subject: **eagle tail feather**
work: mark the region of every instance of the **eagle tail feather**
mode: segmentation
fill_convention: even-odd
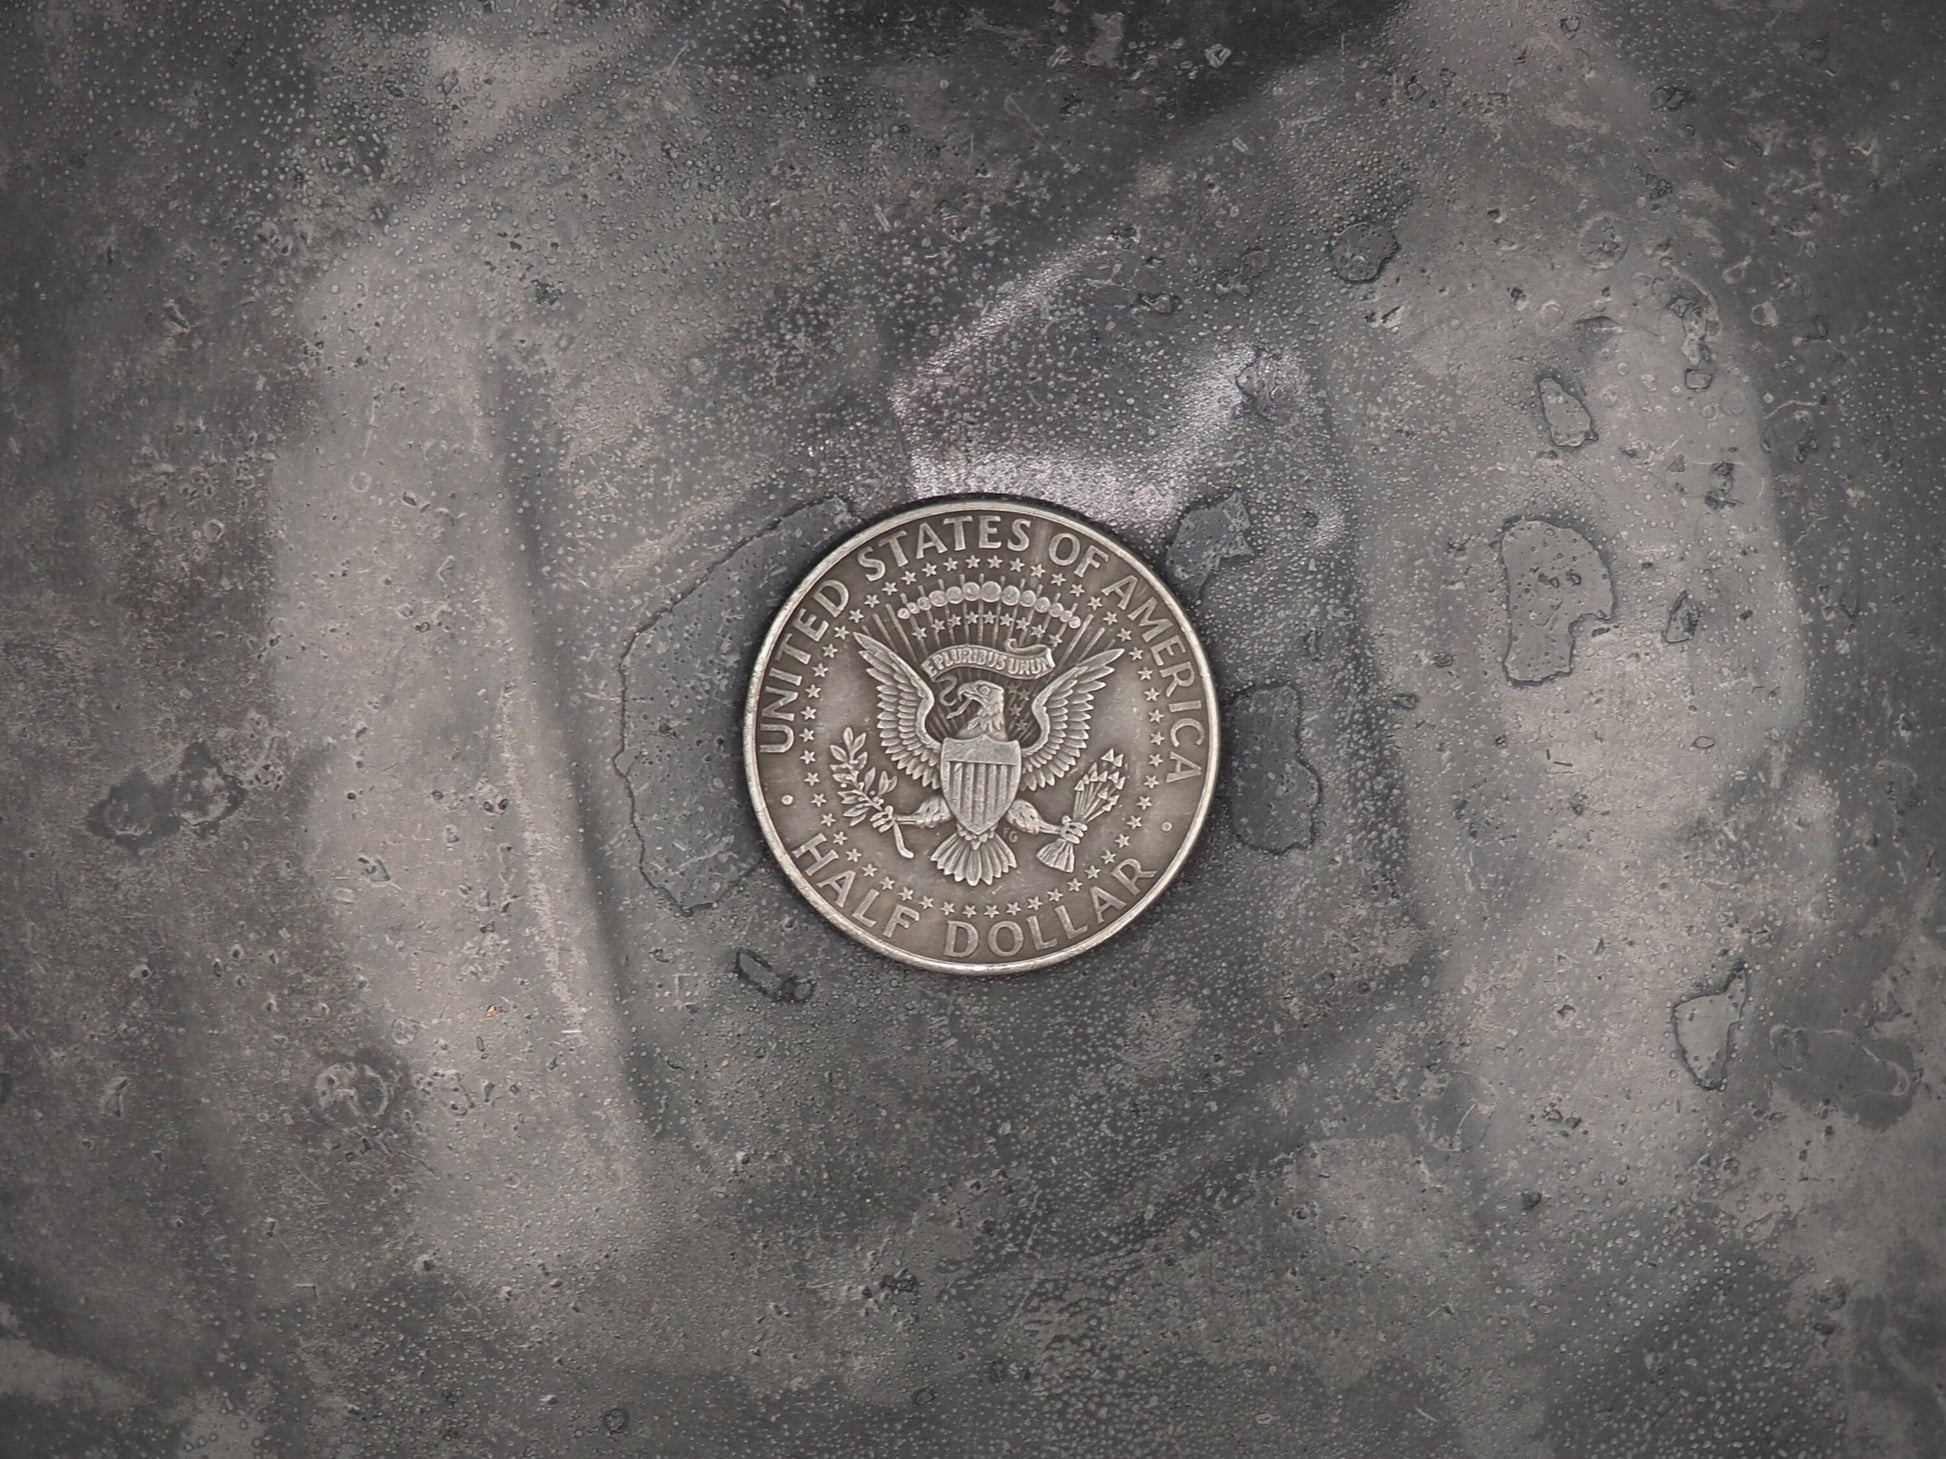
[[[958,827],[954,832],[943,840],[932,853],[932,859],[942,872],[966,884],[978,887],[997,880],[1015,867],[1016,860],[1011,848],[992,830],[974,835]]]

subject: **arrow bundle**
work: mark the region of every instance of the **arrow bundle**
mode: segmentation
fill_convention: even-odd
[[[1109,749],[1076,782],[1072,815],[1065,819],[1056,839],[1042,846],[1037,853],[1037,859],[1056,870],[1068,872],[1074,867],[1074,848],[1080,841],[1089,823],[1112,810],[1118,804],[1126,784],[1125,762],[1119,751]]]

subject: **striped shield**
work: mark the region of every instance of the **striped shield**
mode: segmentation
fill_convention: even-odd
[[[941,751],[941,792],[953,814],[967,831],[979,836],[995,826],[1014,801],[1021,774],[1021,752],[1017,741],[981,737],[945,739]]]

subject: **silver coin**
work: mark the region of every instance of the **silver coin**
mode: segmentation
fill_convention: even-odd
[[[1105,942],[1157,901],[1187,858],[1209,810],[1219,747],[1218,713],[1206,657],[1184,611],[1137,555],[1079,517],[1015,499],[944,499],[877,522],[837,546],[801,582],[772,622],[754,671],[743,724],[749,790],[768,845],[793,883],[822,915],[857,941],[907,964],[958,974],[1001,974],[1045,967]]]

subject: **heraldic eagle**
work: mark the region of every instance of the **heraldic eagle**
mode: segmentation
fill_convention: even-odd
[[[955,830],[932,852],[932,860],[947,876],[976,887],[992,882],[1015,868],[1015,855],[997,829],[1001,821],[1030,834],[1060,834],[1063,827],[1048,823],[1017,791],[1047,787],[1071,772],[1086,751],[1093,700],[1123,651],[1115,648],[1084,658],[1047,682],[1030,703],[1041,737],[1027,750],[1005,733],[1005,692],[999,684],[979,679],[964,686],[961,694],[973,704],[972,716],[943,742],[930,734],[926,723],[935,703],[935,693],[918,671],[882,642],[857,632],[853,636],[877,689],[877,726],[884,752],[900,772],[935,792],[911,815],[895,816],[896,822],[928,828],[955,819]]]

